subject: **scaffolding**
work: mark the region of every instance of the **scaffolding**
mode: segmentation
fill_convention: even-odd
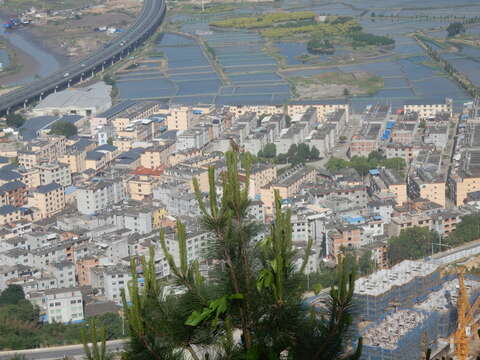
[[[423,347],[431,345],[440,338],[448,338],[457,328],[457,301],[459,285],[458,280],[454,274],[442,277],[443,284],[426,296],[418,296],[414,293],[412,298],[423,299],[412,307],[402,304],[403,308],[388,312],[383,315],[376,321],[367,326],[359,335],[364,338],[364,347],[362,360],[396,360],[419,359],[425,350]],[[465,278],[465,283],[471,302],[480,295],[480,277],[470,275]],[[426,340],[428,344],[421,344]]]
[[[424,301],[428,295],[440,289],[442,284],[445,280],[441,277],[438,269],[438,265],[419,261],[414,261],[406,260],[389,269],[381,270],[367,277],[358,279],[355,284],[354,300],[359,311],[360,321],[376,321],[384,314],[390,310],[394,309],[411,307],[417,303]]]
[[[364,345],[361,360],[404,360],[419,359],[423,351],[422,338],[429,344],[437,338],[436,327],[438,314],[417,310],[409,310],[407,309],[389,313],[381,317],[380,321],[370,325],[365,330],[363,336]]]

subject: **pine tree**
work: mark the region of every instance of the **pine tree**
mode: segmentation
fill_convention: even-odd
[[[180,295],[169,294],[166,286],[156,279],[153,248],[148,260],[142,259],[140,264],[143,271],[143,288],[139,287],[138,262],[132,260],[132,280],[129,286],[130,304],[123,292],[122,297],[131,335],[130,346],[125,355],[126,360],[162,359],[184,359],[187,355],[195,360],[206,359],[325,359],[350,358],[344,353],[352,319],[352,301],[355,273],[340,266],[337,285],[331,289],[328,308],[320,312],[307,308],[303,301],[302,281],[312,245],[310,241],[304,254],[297,253],[292,246],[292,229],[289,210],[283,211],[279,196],[275,193],[275,217],[268,236],[257,244],[253,240],[259,226],[247,216],[250,201],[248,195],[248,182],[251,164],[247,154],[245,183],[241,184],[239,176],[238,153],[227,152],[227,171],[221,175],[223,189],[221,197],[217,196],[214,168],[209,169],[210,190],[207,203],[194,178],[195,192],[201,213],[201,223],[211,234],[211,246],[207,263],[217,265],[207,278],[201,275],[198,261],[188,263],[185,226],[177,221],[177,238],[180,256],[177,264],[169,252],[164,233],[160,233],[160,244],[171,270],[175,288],[184,290]],[[359,346],[350,359],[358,359],[361,351],[361,340]],[[302,256],[302,264],[296,269],[296,259]]]
[[[113,357],[107,352],[106,347],[106,332],[105,328],[100,329],[99,333],[98,333],[95,321],[91,320],[89,323],[89,335],[86,330],[82,328],[81,336],[85,354],[87,360],[109,360]],[[91,341],[91,347],[88,345]]]

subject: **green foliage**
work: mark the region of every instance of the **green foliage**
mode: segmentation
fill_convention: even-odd
[[[373,259],[372,258],[372,253],[369,249],[368,251],[366,251],[359,257],[358,262],[358,268],[359,272],[363,275],[367,275],[370,274],[375,271],[376,267],[376,265]]]
[[[256,17],[246,17],[232,18],[225,20],[217,21],[210,24],[217,27],[228,28],[247,29],[251,29],[266,28],[278,23],[283,23],[289,21],[296,21],[310,19],[315,19],[315,13],[310,11],[303,11],[301,12],[280,12],[270,13],[262,16]]]
[[[84,325],[80,324],[62,324],[60,323],[44,324],[40,322],[38,309],[34,307],[28,300],[20,300],[17,304],[13,304],[0,306],[0,349],[27,349],[46,346],[77,344],[82,342],[81,333]],[[107,340],[116,339],[123,337],[122,330],[122,322],[120,317],[116,314],[111,313],[94,317],[96,323],[106,329]]]
[[[432,244],[439,238],[437,233],[428,229],[428,228],[415,226],[401,231],[400,235],[389,239],[388,254],[389,261],[392,266],[406,259],[410,259],[413,260],[421,258],[431,254]]]
[[[333,54],[335,51],[334,45],[329,40],[317,35],[314,35],[307,43],[307,48],[310,53],[317,54],[315,53],[322,54]]]
[[[380,162],[386,159],[386,157],[379,151],[372,151],[368,156],[368,161],[375,162]]]
[[[155,255],[152,249],[148,260],[142,258],[140,264],[133,260],[131,265],[132,279],[129,288],[131,304],[122,296],[131,333],[131,341],[124,358],[128,360],[165,359],[184,359],[188,356],[196,360],[201,359],[196,347],[207,353],[211,350],[216,353],[207,355],[222,359],[248,359],[252,360],[277,359],[287,350],[291,359],[332,359],[344,358],[348,335],[352,320],[352,301],[355,271],[342,266],[335,276],[337,280],[332,288],[324,317],[303,307],[303,271],[308,261],[312,241],[307,244],[305,254],[298,254],[292,245],[290,211],[283,211],[278,193],[275,197],[275,220],[270,226],[270,234],[257,245],[253,240],[258,226],[247,217],[250,201],[248,195],[250,164],[248,157],[245,165],[247,184],[240,186],[238,162],[238,153],[230,152],[226,155],[227,171],[221,175],[222,189],[221,198],[217,192],[214,168],[209,169],[209,195],[206,201],[195,178],[193,182],[201,214],[201,222],[211,235],[210,241],[212,245],[206,261],[215,266],[207,279],[202,276],[197,261],[189,262],[187,257],[186,228],[177,221],[178,260],[171,255],[163,231],[159,234],[161,247],[172,274],[171,285],[183,290],[177,295],[170,294],[167,287],[156,279],[155,264]],[[142,269],[144,287],[138,287],[138,264]],[[233,334],[235,329],[241,332],[242,342],[235,342]],[[294,264],[300,255],[302,260],[300,268],[296,269]],[[351,358],[358,358],[362,343]]]
[[[8,127],[19,128],[24,124],[26,120],[25,117],[20,114],[16,113],[11,113],[6,116],[6,123]]]
[[[451,22],[447,28],[447,36],[449,37],[453,37],[459,34],[467,32],[466,31],[465,26],[460,22],[453,22],[452,24]]]
[[[325,166],[328,170],[332,171],[336,171],[349,167],[349,161],[340,158],[332,157],[328,160],[328,161]]]
[[[480,214],[476,213],[478,214],[474,214],[463,216],[461,223],[457,225],[455,230],[449,235],[447,239],[447,243],[453,246],[457,246],[465,243],[480,239]]]
[[[309,161],[314,161],[319,159],[320,153],[318,149],[314,146],[310,147],[306,143],[302,143],[297,145],[293,143],[286,154],[279,154],[276,158],[276,163],[280,164],[289,163],[294,166],[300,164],[304,164]]]
[[[288,128],[291,126],[291,122],[292,120],[291,116],[287,115],[285,117],[286,122],[285,120],[285,127]]]
[[[367,175],[369,170],[374,168],[383,167],[400,171],[406,167],[406,161],[402,158],[391,158],[387,159],[380,153],[376,151],[370,153],[368,157],[360,156],[353,156],[349,161],[333,157],[326,163],[326,168],[331,171],[337,171],[344,168],[354,168],[359,174],[363,176]]]
[[[395,40],[385,36],[381,36],[363,32],[359,31],[360,32],[354,32],[350,35],[352,42],[352,46],[356,47],[369,46],[387,46],[395,44]]]
[[[306,25],[295,27],[272,27],[262,30],[261,33],[265,38],[275,39],[288,38],[294,36],[294,35],[309,34],[316,38],[344,38],[355,32],[360,30],[361,28],[357,21],[352,19],[343,23],[325,23],[310,25]]]
[[[107,144],[112,145],[113,145],[113,138],[111,137],[110,136],[107,140]]]
[[[111,86],[115,86],[116,85],[116,81],[114,77],[113,76],[109,74],[105,74],[102,79],[105,83],[106,84]]]
[[[19,303],[20,301],[25,299],[23,288],[19,285],[12,284],[14,285],[9,285],[0,295],[0,306],[3,305],[15,305]]]
[[[109,360],[113,358],[108,352],[107,354],[106,345],[107,333],[105,328],[101,328],[98,332],[94,319],[89,322],[89,326],[88,330],[82,329],[81,335],[82,339],[82,343],[87,360]],[[89,343],[92,343],[90,348]]]
[[[404,159],[405,158],[401,158],[397,157],[396,158],[392,158],[386,159],[381,162],[382,166],[383,166],[389,169],[400,170],[404,169],[406,167],[406,163]]]
[[[66,121],[57,121],[52,125],[51,129],[50,134],[61,135],[62,135],[68,138],[77,135],[78,131],[77,127],[73,124]]]
[[[263,149],[259,151],[258,156],[258,157],[271,158],[277,157],[276,156],[276,145],[273,143],[268,143],[270,144],[266,144]]]

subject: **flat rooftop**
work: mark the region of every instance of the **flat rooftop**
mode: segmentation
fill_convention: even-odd
[[[427,315],[423,313],[411,310],[401,310],[394,313],[387,315],[384,320],[379,323],[367,328],[363,334],[363,344],[368,346],[391,350],[396,349],[399,345],[401,338],[405,336],[407,333],[421,325],[427,318]]]
[[[406,284],[413,280],[416,277],[425,277],[437,271],[438,265],[430,263],[426,263],[421,261],[417,261],[405,260],[389,269],[383,269],[363,278],[357,279],[355,283],[355,295],[379,296],[389,291],[395,286],[401,286]]]

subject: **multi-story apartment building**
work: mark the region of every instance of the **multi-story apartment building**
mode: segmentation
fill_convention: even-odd
[[[39,214],[42,219],[51,217],[57,214],[62,211],[65,207],[65,197],[64,188],[60,184],[54,183],[39,186],[31,192],[31,196],[29,198],[29,206],[38,209]]]
[[[54,182],[63,186],[64,187],[70,186],[72,184],[72,180],[69,165],[56,162],[46,163],[37,166],[39,172],[40,180],[40,184],[43,185],[49,184]]]
[[[413,200],[421,199],[425,199],[444,207],[446,206],[446,182],[445,175],[441,166],[442,156],[441,152],[431,152],[421,151],[414,162],[414,167],[407,178],[407,190],[409,198]]]
[[[153,190],[155,186],[158,182],[158,179],[150,176],[140,175],[136,175],[127,180],[127,190],[129,195],[131,199],[139,201],[143,201],[145,200],[152,199],[153,195]]]
[[[59,288],[72,288],[76,286],[75,269],[75,264],[69,261],[62,261],[60,262],[52,263],[48,265],[48,270],[51,274],[56,280]]]
[[[298,193],[304,184],[314,182],[316,177],[316,173],[314,169],[309,168],[302,166],[297,166],[296,168],[290,169],[278,177],[272,182],[264,186],[261,190],[261,199],[265,207],[265,212],[267,215],[271,215],[274,209],[275,193],[277,190],[281,199],[286,199]]]
[[[448,124],[443,125],[427,126],[424,137],[424,144],[430,144],[434,145],[437,150],[442,150],[447,146],[448,140],[448,133],[449,129]]]
[[[140,159],[140,165],[145,168],[156,169],[164,167],[169,165],[169,157],[173,151],[175,143],[172,142],[166,145],[160,145],[152,147],[147,148],[144,153],[141,154]]]
[[[277,173],[276,168],[274,165],[262,163],[258,163],[253,165],[250,172],[249,187],[249,195],[252,199],[260,197],[261,193],[261,189],[266,185],[272,182],[277,177]]]
[[[363,156],[367,156],[373,151],[378,150],[381,135],[381,131],[384,125],[380,123],[366,123],[362,128],[359,134],[352,137],[350,145],[349,152],[352,156],[354,155]]]
[[[4,184],[0,186],[0,194],[5,194],[0,196],[1,197],[6,197],[7,203],[11,205],[16,207],[20,207],[26,204],[27,194],[27,186],[23,182],[19,181],[12,181]]]
[[[407,187],[405,179],[401,175],[400,173],[392,169],[383,169],[374,169],[370,170],[369,177],[369,190],[371,194],[377,194],[388,193],[392,194],[397,204],[401,205],[408,200],[407,195]],[[384,195],[379,195],[382,197]]]
[[[427,119],[434,118],[440,113],[446,113],[450,115],[450,117],[453,116],[453,103],[452,99],[446,98],[443,103],[439,99],[434,99],[430,101],[424,99],[418,100],[409,101],[404,104],[404,112],[407,113],[414,112],[418,113],[420,119]]]
[[[47,319],[49,323],[60,323],[79,322],[84,319],[84,308],[83,295],[80,288],[68,288],[64,289],[54,289],[45,291],[45,303]]]
[[[99,266],[91,268],[91,282],[92,288],[99,290],[105,298],[118,304],[122,303],[121,293],[124,289],[127,301],[131,298],[128,289],[128,284],[132,278],[130,269],[128,266],[116,265],[110,265],[108,266]]]
[[[30,143],[25,151],[18,151],[18,159],[19,165],[28,169],[36,166],[43,162],[51,162],[56,161],[66,153],[67,139],[63,136],[57,136],[49,135],[43,138],[39,138]]]
[[[15,207],[11,205],[5,205],[0,207],[0,225],[3,226],[18,221],[22,219],[22,212],[20,208]]]
[[[96,147],[95,143],[87,139],[81,139],[72,145],[68,146],[64,155],[58,158],[58,161],[68,165],[70,170],[70,173],[74,174],[83,172],[86,168],[86,164],[85,164],[87,152],[92,151]]]
[[[91,215],[108,208],[108,207],[125,199],[125,193],[122,180],[120,179],[111,180],[103,179],[104,180],[90,182],[78,187],[75,195],[77,202],[77,210],[82,214]]]

